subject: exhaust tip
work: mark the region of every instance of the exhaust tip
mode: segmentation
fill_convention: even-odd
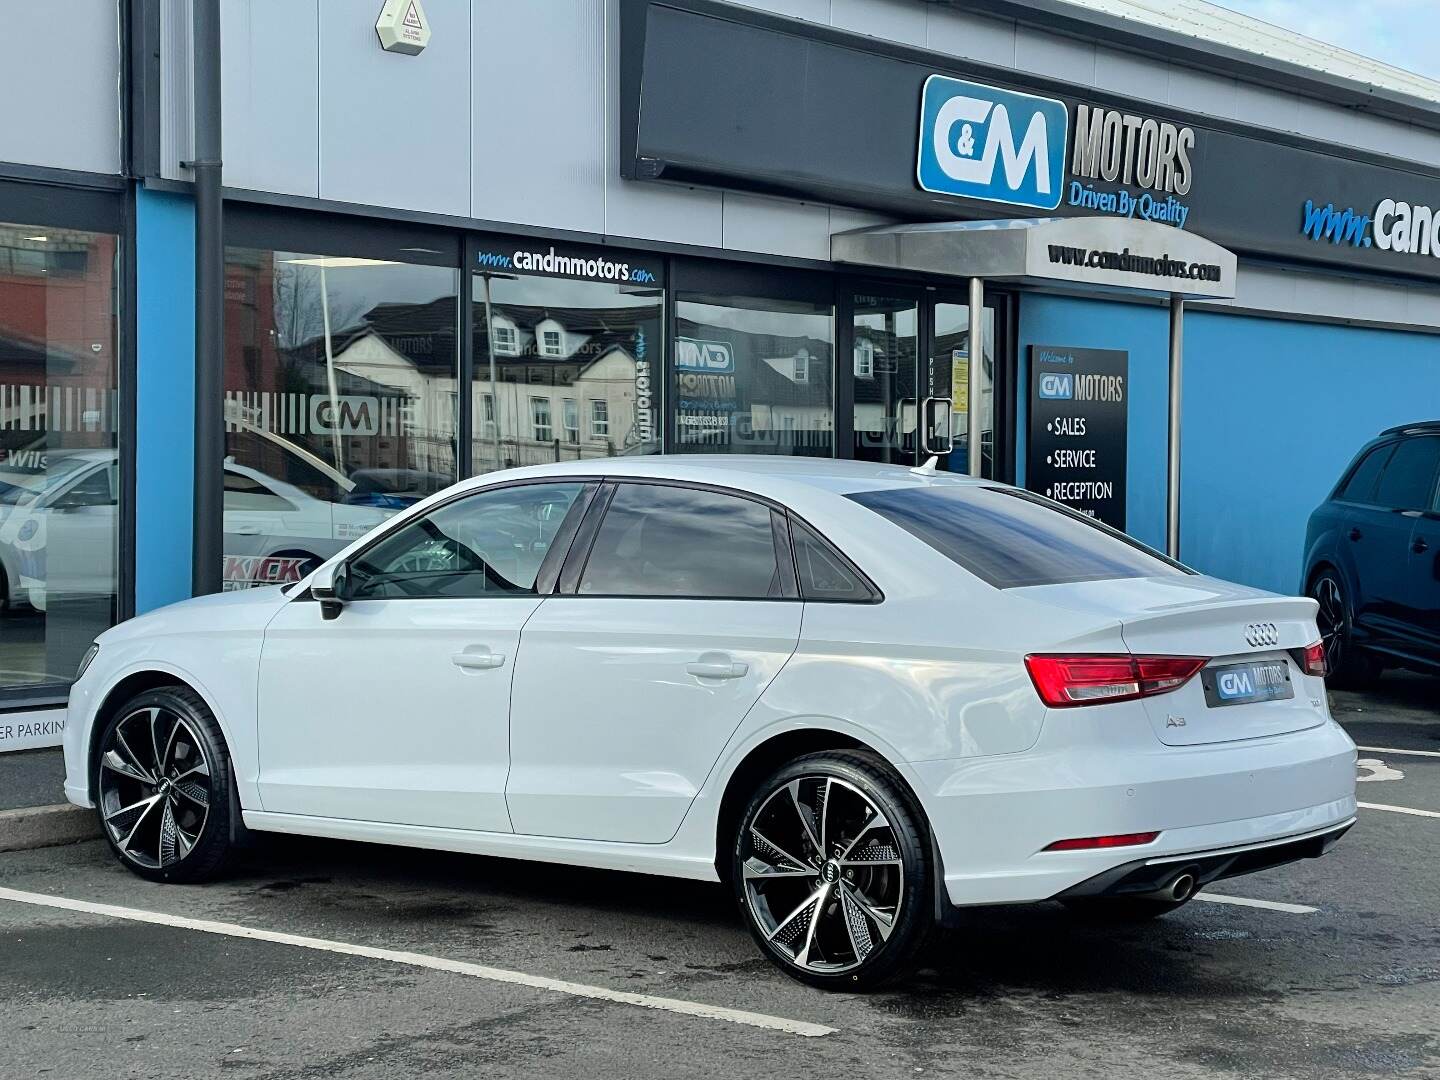
[[[1168,890],[1171,899],[1178,902],[1187,900],[1193,895],[1197,888],[1197,881],[1192,873],[1186,872],[1177,876],[1171,883]]]

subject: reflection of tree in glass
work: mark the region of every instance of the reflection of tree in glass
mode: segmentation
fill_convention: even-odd
[[[277,260],[273,281],[276,345],[281,352],[295,349],[324,335],[326,294],[321,287],[321,267],[289,264]],[[328,296],[331,332],[350,326],[359,320],[369,302],[364,299],[348,299],[331,291]]]

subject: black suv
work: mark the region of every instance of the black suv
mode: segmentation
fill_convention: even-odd
[[[1305,591],[1320,603],[1318,618],[1333,682],[1358,686],[1373,681],[1387,665],[1440,673],[1440,420],[1390,428],[1360,450],[1325,503],[1313,512],[1308,525],[1305,552]]]

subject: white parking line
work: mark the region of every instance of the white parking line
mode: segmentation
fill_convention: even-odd
[[[1193,899],[1207,902],[1272,910],[1293,914],[1309,914],[1318,912],[1318,908],[1311,906],[1201,892],[1196,894]]]
[[[0,899],[34,905],[237,938],[250,939],[449,972],[495,982],[519,985],[571,996],[611,1002],[810,1037],[833,1034],[836,1029],[822,1025],[683,1000],[609,989],[418,953],[386,949],[253,928],[235,924],[193,918],[10,889],[0,887]]]
[[[1357,806],[1367,809],[1379,810],[1414,816],[1440,819],[1440,812],[1385,804],[1380,804],[1365,802],[1357,802]]]
[[[1356,748],[1367,752],[1440,758],[1440,751],[1408,750],[1401,749],[1360,746]]]

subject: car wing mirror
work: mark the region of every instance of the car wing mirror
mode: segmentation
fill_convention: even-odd
[[[343,563],[327,563],[317,569],[311,579],[309,589],[311,596],[319,602],[322,618],[328,621],[337,618],[348,599],[348,591],[349,580],[348,567]]]

